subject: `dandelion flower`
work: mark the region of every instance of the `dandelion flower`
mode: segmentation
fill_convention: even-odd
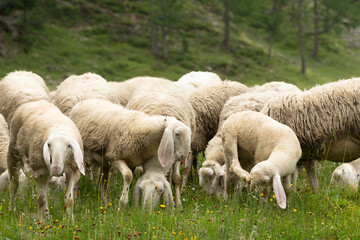
[[[166,205],[160,205],[160,207],[164,209],[165,207],[166,209]]]
[[[297,212],[297,209],[293,209],[293,212]]]
[[[29,230],[32,230],[32,227],[30,225]]]
[[[271,197],[270,201],[272,202],[273,200]]]
[[[273,196],[274,200],[276,197],[274,194]]]
[[[229,205],[225,205],[225,208],[229,207],[227,206]]]
[[[101,210],[103,210],[103,207],[100,207]]]
[[[154,239],[158,238],[156,237],[158,236],[153,236]]]
[[[173,235],[176,235],[176,232],[172,232]]]
[[[155,227],[152,227],[152,230],[155,230]]]
[[[112,203],[108,203],[108,206],[112,206]]]
[[[261,197],[265,195],[263,194],[262,192],[260,195]]]

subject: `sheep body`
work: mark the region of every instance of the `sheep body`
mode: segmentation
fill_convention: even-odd
[[[176,83],[177,85],[182,87],[188,91],[189,92],[190,92],[200,87],[204,86],[218,83],[222,81],[220,77],[217,74],[210,72],[193,71],[184,75],[181,78],[180,77]]]
[[[161,165],[166,166],[170,163],[172,158],[184,158],[189,151],[191,132],[189,128],[181,122],[172,117],[156,116],[150,116],[142,112],[126,109],[121,106],[99,99],[81,101],[75,106],[71,112],[70,117],[78,127],[84,140],[85,151],[94,153],[100,156],[96,160],[105,167],[108,168],[113,165],[121,170],[124,180],[124,186],[122,196],[120,199],[120,205],[126,205],[128,201],[128,192],[132,177],[132,173],[129,168],[133,169],[145,163],[145,162],[158,154]],[[175,131],[180,135],[174,137]],[[179,146],[177,143],[179,137]],[[107,185],[103,185],[105,189]]]
[[[284,190],[281,184],[280,177],[287,177],[286,187],[288,191],[289,184],[288,177],[295,171],[297,163],[301,156],[301,148],[298,140],[294,132],[288,127],[280,123],[261,113],[250,111],[245,111],[231,115],[224,123],[222,129],[222,140],[225,156],[226,172],[225,191],[230,191],[232,179],[240,179],[241,182],[248,181],[252,190],[256,185],[268,184],[272,179],[275,194],[279,205],[282,209],[286,207],[286,198]],[[251,173],[247,172],[251,169]]]
[[[204,188],[206,192],[211,193],[214,191],[220,193],[222,192],[221,188],[225,185],[221,182],[214,182],[215,178],[221,181],[225,180],[221,176],[225,176],[224,168],[220,167],[225,163],[225,158],[221,140],[221,129],[223,124],[227,119],[230,116],[235,113],[245,111],[255,111],[259,112],[270,98],[280,94],[284,91],[301,92],[301,90],[294,85],[282,82],[271,82],[262,85],[249,88],[248,92],[242,94],[231,98],[226,102],[221,112],[218,127],[218,131],[214,137],[209,142],[205,151],[205,157],[206,159],[203,163],[199,171],[199,179],[200,185]]]
[[[267,102],[262,112],[276,120],[289,126],[295,133],[299,139],[303,150],[303,159],[307,158],[312,159],[312,158],[321,159],[325,157],[331,161],[348,162],[360,157],[360,140],[358,136],[360,135],[360,118],[359,114],[354,114],[360,112],[360,78],[352,78],[354,79],[341,80],[314,87],[307,91],[300,93],[292,93],[274,98]],[[318,183],[314,168],[314,162],[310,160],[305,162],[308,176],[316,193],[318,189]]]
[[[81,75],[72,75],[61,82],[57,89],[53,94],[53,102],[65,115],[69,115],[72,108],[74,106],[79,102],[88,99],[102,99],[110,101],[116,103],[116,96],[113,91],[109,86],[106,80],[99,75],[92,73],[85,73]]]
[[[44,80],[38,75],[34,73],[26,71],[15,71],[6,75],[0,82],[0,112],[4,117],[7,123],[9,124],[13,114],[16,109],[22,104],[33,101],[42,100],[50,101],[49,91],[45,84]]]

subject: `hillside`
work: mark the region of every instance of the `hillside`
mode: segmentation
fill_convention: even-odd
[[[69,74],[78,74],[89,71],[95,72],[112,81],[121,81],[136,76],[143,75],[160,76],[175,80],[189,71],[214,71],[224,78],[239,81],[249,85],[277,80],[293,83],[302,88],[307,88],[316,84],[359,75],[360,49],[353,43],[351,47],[348,43],[352,38],[352,34],[344,30],[341,34],[332,32],[322,35],[318,61],[309,56],[312,49],[312,36],[306,36],[307,74],[304,79],[300,74],[300,60],[295,28],[292,23],[284,23],[281,27],[281,35],[275,40],[272,59],[267,56],[268,46],[266,34],[263,29],[256,27],[255,17],[230,23],[231,36],[229,49],[221,48],[221,42],[223,37],[222,4],[209,4],[194,0],[180,2],[183,15],[181,26],[169,31],[168,45],[169,55],[166,60],[152,55],[150,47],[149,12],[148,1],[116,1],[112,0],[100,1],[83,1],[67,0],[49,1],[39,0],[33,9],[28,14],[28,26],[20,40],[12,38],[10,34],[4,35],[7,48],[7,55],[0,59],[0,75],[3,76],[8,72],[18,69],[31,70],[43,76],[52,89]]]

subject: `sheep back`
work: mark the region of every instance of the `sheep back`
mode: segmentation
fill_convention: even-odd
[[[4,117],[7,123],[9,124],[13,114],[16,109],[22,104],[27,103],[32,101],[45,100],[50,102],[49,90],[45,84],[44,80],[38,75],[34,73],[25,71],[15,71],[6,75],[0,82],[0,112]]]
[[[115,94],[109,86],[106,80],[99,75],[92,73],[86,73],[81,75],[73,75],[64,80],[57,88],[56,92],[53,99],[54,104],[65,114],[68,115],[74,105],[79,102],[88,99],[102,99],[110,101],[116,103],[117,100]]]

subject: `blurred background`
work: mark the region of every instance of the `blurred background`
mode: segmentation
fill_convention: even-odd
[[[0,0],[0,77],[13,70],[29,70],[41,75],[53,90],[60,81],[72,74],[80,74],[86,72],[95,72],[110,81],[122,81],[135,76],[148,75],[176,80],[189,71],[212,71],[227,79],[239,81],[249,85],[271,81],[284,81],[293,83],[302,88],[308,88],[316,84],[346,78],[360,76],[360,0]]]

